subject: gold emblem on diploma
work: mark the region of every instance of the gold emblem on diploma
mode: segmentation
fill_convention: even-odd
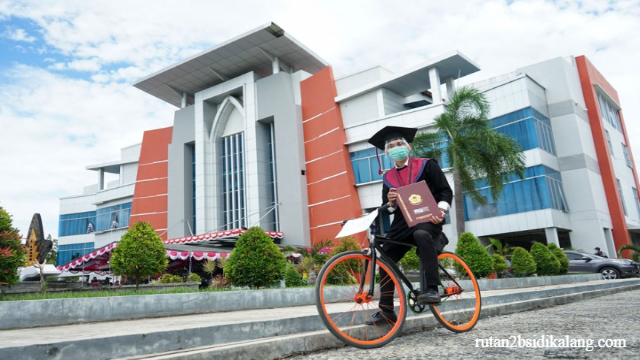
[[[417,205],[421,203],[422,201],[422,197],[418,194],[412,194],[408,199],[411,204],[413,205]]]

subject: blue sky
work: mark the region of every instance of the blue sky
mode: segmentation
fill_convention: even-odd
[[[482,71],[467,80],[474,81],[513,71],[517,68],[556,57],[585,54],[619,91],[633,152],[640,160],[640,89],[638,85],[640,56],[640,1],[501,0],[403,1],[402,5],[381,0],[327,1],[248,1],[238,2],[194,0],[139,1],[108,1],[62,0],[53,2],[4,0],[0,4],[0,202],[14,217],[14,224],[25,234],[33,213],[41,212],[46,232],[56,237],[60,198],[81,194],[84,187],[96,182],[97,175],[84,167],[118,159],[121,148],[140,142],[143,131],[171,125],[175,108],[132,87],[133,82],[164,67],[266,23],[275,22],[331,64],[337,76],[380,64],[393,71],[400,71],[453,49],[459,50],[481,66]]]

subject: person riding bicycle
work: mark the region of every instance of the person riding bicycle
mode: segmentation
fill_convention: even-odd
[[[443,220],[449,210],[453,195],[451,188],[443,172],[435,159],[411,158],[409,154],[417,129],[404,127],[388,126],[379,131],[368,141],[377,148],[384,151],[396,164],[383,175],[383,189],[382,194],[383,204],[390,204],[388,211],[394,215],[394,219],[386,236],[397,241],[416,244],[420,261],[423,267],[426,280],[426,287],[417,298],[417,302],[422,305],[436,305],[440,304],[438,267],[436,246],[434,240],[442,231]],[[422,223],[410,228],[401,213],[396,206],[397,194],[396,189],[422,180],[425,180],[440,209],[440,213],[433,216],[431,222]],[[366,321],[368,325],[383,323],[397,320],[393,303],[394,286],[391,281],[381,282],[381,297],[379,303],[380,311],[373,315],[373,320]],[[383,249],[396,264],[409,251],[411,247],[390,243],[383,243]],[[386,278],[386,272],[381,269],[380,274],[381,279]]]

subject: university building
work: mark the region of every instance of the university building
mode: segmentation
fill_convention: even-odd
[[[177,107],[172,127],[145,131],[141,144],[122,149],[121,160],[86,167],[98,174],[98,183],[84,189],[83,194],[62,199],[59,232],[59,265],[118,240],[133,222],[148,221],[169,244],[179,240],[197,244],[230,231],[258,225],[268,231],[280,232],[284,244],[307,245],[336,236],[343,219],[356,217],[381,204],[381,178],[374,149],[366,140],[385,125],[416,127],[423,131],[432,131],[433,119],[444,111],[444,104],[465,77],[480,70],[480,66],[456,50],[396,73],[379,66],[335,79],[329,64],[272,22],[139,80],[133,86]],[[624,243],[640,244],[640,204],[638,198],[638,180],[617,93],[585,56],[552,59],[472,84],[484,92],[490,102],[493,127],[517,140],[526,154],[525,179],[514,177],[507,182],[501,197],[494,202],[487,187],[479,186],[489,203],[482,205],[464,196],[466,228],[478,237],[495,237],[525,247],[533,241],[551,242],[588,251],[599,245],[612,256]],[[448,159],[442,158],[439,162],[453,185]],[[118,180],[105,183],[104,173],[117,175]],[[450,219],[444,230],[452,238],[454,227]],[[389,168],[392,162],[382,155],[382,168]],[[390,219],[381,218],[383,228]]]

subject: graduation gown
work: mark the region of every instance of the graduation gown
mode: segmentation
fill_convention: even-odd
[[[409,158],[407,165],[399,170],[395,167],[386,172],[383,176],[382,204],[388,203],[387,194],[391,188],[396,188],[420,181],[424,180],[428,186],[437,203],[444,201],[451,205],[453,194],[446,177],[435,159],[413,158]],[[429,222],[419,224],[411,228],[408,227],[405,219],[400,210],[396,207],[392,224],[386,236],[395,240],[401,241],[412,235],[415,230],[422,229],[426,229],[433,226],[437,226],[441,229],[444,222],[437,224],[433,224]]]

